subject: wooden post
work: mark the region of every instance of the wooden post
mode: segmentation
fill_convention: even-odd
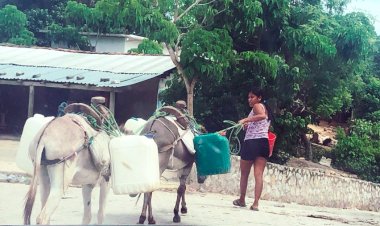
[[[116,92],[112,91],[111,90],[110,95],[109,108],[112,113],[115,114],[115,93]]]
[[[33,116],[34,100],[34,86],[29,86],[29,95],[28,110],[28,118]]]

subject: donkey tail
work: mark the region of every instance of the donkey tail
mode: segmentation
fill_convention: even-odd
[[[41,161],[42,154],[44,147],[43,142],[39,141],[36,151],[34,169],[34,174],[31,181],[28,193],[27,192],[24,210],[24,225],[30,225],[30,220],[34,203],[37,190],[38,181]]]

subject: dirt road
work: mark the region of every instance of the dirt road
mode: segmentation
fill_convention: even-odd
[[[232,206],[232,201],[235,197],[226,195],[195,192],[191,192],[191,187],[187,199],[189,214],[182,216],[182,225],[281,225],[287,225],[291,226],[304,225],[324,225],[328,226],[367,225],[380,225],[380,213],[347,209],[338,209],[319,207],[304,206],[296,204],[281,203],[266,201],[261,201],[260,211],[251,211],[247,208],[239,208]],[[0,183],[0,224],[5,225],[9,225],[22,224],[22,214],[23,202],[28,186],[23,184]],[[113,195],[112,190],[107,205],[107,210],[104,224],[109,225],[121,224],[128,225],[136,223],[139,217],[142,203],[142,198],[135,206],[136,198],[131,198],[126,195]],[[81,189],[71,187],[57,209],[51,220],[51,224],[67,225],[72,224],[80,224],[83,211]],[[153,207],[155,217],[157,224],[172,225],[173,210],[176,194],[175,192],[158,191],[153,194]],[[93,219],[92,224],[96,224],[96,215],[99,189],[95,189],[93,193]],[[36,202],[32,216],[32,224],[35,224],[35,220],[40,208],[40,202],[38,196]],[[252,202],[251,198],[247,201]]]

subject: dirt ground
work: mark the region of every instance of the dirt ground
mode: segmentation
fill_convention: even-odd
[[[158,225],[253,225],[258,226],[262,225],[273,226],[312,226],[316,225],[323,226],[370,226],[375,225],[380,226],[380,213],[353,209],[343,209],[320,207],[307,206],[290,203],[282,203],[264,200],[260,202],[260,211],[251,211],[248,207],[242,208],[233,206],[232,201],[237,198],[233,196],[211,193],[205,193],[197,192],[189,188],[187,191],[187,196],[186,200],[188,209],[188,214],[181,216],[182,220],[180,224],[175,224],[172,222],[173,214],[173,209],[176,197],[176,191],[167,192],[162,190],[154,192],[152,202],[155,219]],[[22,215],[24,199],[28,186],[23,184],[0,183],[0,224],[5,225],[17,225],[22,224]],[[104,225],[133,225],[137,222],[140,215],[142,203],[142,197],[136,205],[136,198],[132,198],[127,195],[114,195],[111,190],[107,204],[106,213]],[[81,189],[77,188],[71,187],[64,196],[51,219],[51,224],[56,225],[80,225],[83,212]],[[96,225],[96,214],[98,203],[98,188],[95,188],[92,197],[92,201],[93,205],[92,212],[93,219],[91,223]],[[40,209],[39,194],[37,196],[31,221],[35,225],[36,217]],[[253,199],[246,199],[247,203],[252,203]]]
[[[333,123],[329,124],[329,123],[325,121],[321,121],[318,125],[313,124],[309,124],[308,127],[318,134],[323,137],[327,137],[334,138],[336,134],[336,128],[338,125]]]

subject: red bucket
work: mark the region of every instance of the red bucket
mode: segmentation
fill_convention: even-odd
[[[276,135],[274,133],[270,132],[268,132],[269,149],[269,157],[272,156],[274,146],[276,138]]]

